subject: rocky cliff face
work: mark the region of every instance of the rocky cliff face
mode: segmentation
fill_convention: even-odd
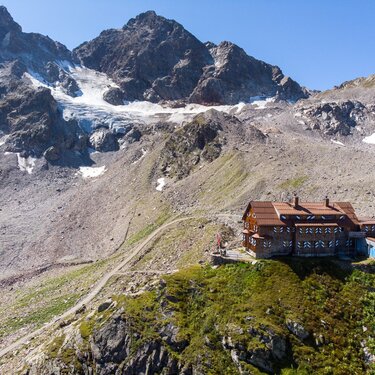
[[[49,37],[34,33],[24,33],[21,27],[13,19],[6,8],[2,6],[0,12],[0,137],[4,137],[5,151],[21,153],[25,156],[40,157],[44,154],[48,161],[57,161],[65,151],[75,151],[85,153],[87,149],[87,138],[75,121],[65,121],[56,101],[48,88],[35,88],[25,77],[25,73],[31,73],[52,86],[60,85],[63,91],[73,97],[79,95],[79,88],[77,84],[61,66],[73,63],[72,54],[65,46],[50,39]]]
[[[226,41],[217,46],[202,43],[175,21],[165,19],[152,12],[146,12],[131,20],[121,29],[104,31],[97,38],[78,47],[74,53],[81,63],[89,67],[106,73],[120,85],[127,100],[147,100],[155,102],[166,100],[181,100],[206,104],[231,104],[249,100],[255,96],[278,96],[283,99],[294,100],[307,97],[307,93],[295,82],[284,76],[279,68],[272,66],[247,55],[240,47]]]
[[[280,99],[287,100],[297,100],[308,96],[307,91],[303,90],[296,82],[287,77],[285,77],[279,67],[270,65],[264,62],[247,55],[244,50],[232,43],[223,41],[220,45],[210,48],[210,52],[214,60],[214,64],[206,66],[198,84],[190,98],[191,102],[206,103],[210,103],[233,104],[242,101],[247,102],[250,98],[262,96],[267,97],[272,96],[276,96]]]
[[[362,126],[373,124],[375,120],[375,115],[374,106],[370,105],[365,105],[359,101],[349,100],[342,100],[340,101],[332,101],[324,103],[302,103],[296,107],[296,111],[295,116],[302,119],[300,120],[310,129],[319,130],[327,136],[338,135],[349,136],[356,130],[360,132],[362,131]]]
[[[171,134],[164,147],[159,163],[161,169],[164,175],[180,179],[189,175],[195,167],[202,167],[203,163],[207,163],[211,162],[219,157],[229,137],[237,136],[238,142],[243,139],[247,139],[252,143],[261,143],[265,141],[266,137],[260,130],[251,125],[246,126],[236,117],[219,112],[215,110],[210,110],[203,114],[197,115],[193,120]]]
[[[84,153],[87,149],[87,138],[84,133],[80,130],[76,122],[63,120],[56,102],[52,96],[50,90],[42,88],[36,90],[28,86],[21,83],[15,83],[16,87],[4,96],[0,101],[0,134],[8,135],[5,142],[5,151],[10,152],[19,152],[36,157],[40,157],[45,153],[46,158],[53,162],[59,159],[61,153],[67,150],[82,152]]]
[[[106,73],[122,86],[126,100],[148,100],[156,102],[165,99],[175,100],[188,97],[196,85],[202,73],[203,67],[213,61],[211,56],[206,47],[178,23],[158,16],[153,12],[147,12],[131,20],[121,30],[109,30],[102,32],[100,36],[92,41],[83,44],[74,51],[79,60],[86,66]]]
[[[279,374],[291,369],[303,373],[322,373],[330,367],[341,373],[365,373],[367,366],[362,344],[371,335],[360,326],[366,323],[366,310],[371,311],[364,301],[369,297],[367,289],[373,282],[373,276],[360,272],[345,271],[330,261],[288,260],[284,262],[274,261],[259,262],[254,265],[227,265],[214,270],[209,267],[186,269],[161,280],[145,292],[132,297],[115,296],[79,318],[78,322],[61,322],[62,329],[55,338],[40,350],[30,354],[27,359],[24,374],[30,375],[55,373],[108,375],[113,374],[182,374],[186,375],[203,374]],[[348,313],[352,318],[343,319]]]
[[[20,25],[15,22],[5,7],[1,5],[0,10],[0,62],[7,62],[17,60],[28,68],[37,72],[45,77],[46,64],[51,61],[65,61],[72,62],[72,54],[65,46],[58,42],[54,41],[48,37],[37,33],[23,33]]]

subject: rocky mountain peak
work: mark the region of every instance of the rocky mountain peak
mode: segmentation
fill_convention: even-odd
[[[275,96],[282,92],[281,99],[294,100],[307,96],[295,81],[287,81],[287,90],[282,86],[283,75],[280,69],[247,55],[243,49],[227,40],[217,46],[212,43],[202,43],[177,22],[158,15],[153,11],[148,11],[132,19],[120,30],[107,30],[94,39],[78,47],[74,53],[81,63],[92,69],[96,69],[109,75],[122,89],[125,100],[145,100],[153,102],[168,100],[177,100],[205,104],[232,104],[248,100],[254,96]]]
[[[107,74],[118,83],[124,93],[124,98],[128,100],[146,100],[156,102],[163,100],[173,100],[186,99],[193,91],[203,71],[204,66],[213,62],[207,47],[175,21],[159,16],[154,12],[150,11],[142,14],[130,20],[124,28],[119,30],[108,30],[93,40],[78,47],[74,52],[80,62],[90,68],[99,70]]]
[[[129,27],[136,27],[142,25],[148,24],[149,25],[155,24],[157,22],[167,22],[169,21],[165,18],[161,16],[157,15],[155,11],[149,10],[151,11],[147,11],[140,14],[134,18],[130,19],[126,25],[125,24],[124,28]]]
[[[12,31],[15,32],[22,32],[22,29],[20,25],[15,22],[5,6],[0,6],[0,38],[4,38],[8,33]]]
[[[36,33],[28,33],[22,32],[21,26],[13,20],[6,7],[0,6],[0,61],[4,66],[8,66],[16,61],[24,66],[23,71],[30,70],[38,73],[41,76],[45,78],[45,68],[47,63],[57,61],[67,61],[72,62],[72,54],[64,45],[51,39],[47,36]]]

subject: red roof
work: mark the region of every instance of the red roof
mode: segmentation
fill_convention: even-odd
[[[369,220],[361,221],[358,223],[361,225],[375,225],[375,219],[371,219],[373,220]]]
[[[337,217],[338,221],[340,216],[345,216],[345,218],[340,220],[340,226],[354,225],[358,225],[358,219],[352,206],[349,202],[333,202],[326,206],[324,202],[302,202],[295,206],[291,203],[287,202],[255,201],[251,201],[248,206],[244,214],[243,219],[244,221],[250,209],[252,209],[256,217],[257,224],[261,226],[286,226],[291,225],[291,221],[295,221],[295,216],[301,216],[302,219],[308,216],[334,216],[333,220]],[[281,216],[285,216],[287,219],[281,219]],[[288,216],[294,216],[289,219]]]

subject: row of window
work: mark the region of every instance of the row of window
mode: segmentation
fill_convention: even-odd
[[[297,215],[295,216],[291,216],[287,217],[286,215],[282,215],[280,216],[281,220],[287,220],[287,218],[291,219],[300,220],[305,220],[310,221],[319,219],[320,220],[333,220],[337,217],[331,215],[315,216],[316,215],[301,216]],[[343,220],[345,219],[345,215],[341,215],[339,218],[339,220]]]
[[[286,248],[292,248],[293,246],[293,241],[283,241],[283,247]]]
[[[365,232],[375,232],[375,225],[365,225],[363,229],[364,229]]]
[[[339,240],[334,240],[326,241],[321,240],[317,241],[297,241],[297,248],[300,249],[317,248],[315,249],[322,248],[332,248],[339,247]],[[293,241],[283,241],[283,248],[293,248]],[[273,245],[271,240],[264,240],[262,246],[265,248],[269,248]],[[249,242],[251,245],[256,246],[258,242],[253,237],[249,237]],[[346,241],[346,247],[352,247],[354,242],[350,239]],[[242,240],[246,241],[246,236],[244,235]]]
[[[295,228],[293,227],[274,227],[273,230],[274,233],[284,233],[282,232],[290,233],[295,232]]]
[[[337,227],[332,228],[328,227],[323,228],[321,227],[312,228],[310,227],[304,228],[300,227],[299,229],[299,233],[302,234],[306,233],[307,234],[320,234],[324,233],[327,234],[336,233],[344,231],[344,229],[342,226],[341,228]]]
[[[319,227],[314,228],[310,227],[306,227],[304,228],[300,227],[299,229],[299,233],[302,234],[306,233],[307,234],[320,234],[324,233],[326,234],[337,233],[340,231],[344,231],[344,228],[340,227],[342,228],[334,227],[336,228],[326,227],[325,228]],[[295,232],[295,228],[293,227],[274,227],[273,230],[274,233],[282,233],[286,232],[287,233],[291,233]]]
[[[297,248],[300,249],[317,248],[332,248],[339,247],[339,242],[338,240],[332,241],[334,240],[328,241],[324,241],[321,240],[317,241],[298,241],[297,244]],[[346,242],[346,246],[348,247],[352,247],[353,245],[353,241],[351,240],[347,240]],[[288,241],[284,241],[284,248],[290,247],[287,242]]]

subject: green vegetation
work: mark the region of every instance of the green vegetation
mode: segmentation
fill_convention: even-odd
[[[215,235],[219,230],[227,241],[231,238],[231,234],[227,227],[220,224],[214,223],[202,218],[203,219],[193,219],[180,222],[174,226],[170,227],[163,235],[157,238],[145,249],[145,253],[140,261],[136,264],[134,269],[139,270],[156,270],[165,269],[165,259],[170,259],[169,265],[177,269],[183,268],[197,263],[197,259],[201,259],[206,250],[213,248],[213,243],[215,240]]]
[[[261,261],[253,265],[247,264],[228,265],[217,268],[195,266],[165,277],[162,286],[132,298],[124,296],[113,296],[117,306],[108,310],[103,314],[96,314],[80,325],[81,337],[87,341],[94,329],[104,326],[113,313],[121,308],[127,327],[135,338],[132,342],[132,353],[136,353],[142,344],[165,340],[165,335],[160,333],[168,324],[179,329],[174,340],[183,344],[182,349],[164,342],[171,356],[205,374],[239,374],[238,365],[244,374],[264,374],[259,362],[244,359],[259,356],[272,367],[273,372],[285,375],[304,374],[356,374],[373,373],[365,364],[362,343],[365,342],[370,351],[374,352],[374,340],[369,338],[374,331],[375,299],[374,295],[375,275],[358,270],[351,271],[347,264],[334,260],[284,258],[279,260]],[[291,321],[302,326],[309,336],[303,339],[288,329],[286,323]],[[277,357],[272,340],[285,341],[281,356]],[[233,361],[231,347],[242,353],[237,364]],[[224,349],[223,342],[230,342],[230,347]]]
[[[181,329],[180,334],[191,342],[184,354],[185,359],[194,363],[199,359],[207,334],[210,341],[215,342],[224,335],[228,335],[245,346],[262,348],[263,344],[246,332],[251,327],[266,327],[288,338],[292,347],[292,354],[285,360],[275,364],[275,368],[283,368],[288,362],[310,373],[360,374],[364,372],[360,337],[364,337],[362,329],[362,320],[368,321],[368,330],[374,327],[374,294],[368,293],[368,288],[375,286],[375,276],[354,270],[353,275],[341,269],[338,265],[331,261],[290,259],[282,262],[276,261],[261,262],[253,266],[247,265],[222,267],[216,271],[210,268],[193,268],[167,277],[167,294],[175,297],[177,301],[174,305],[176,323]],[[306,342],[302,342],[288,332],[284,325],[287,318],[301,323],[312,335]],[[217,363],[217,369],[225,368],[222,355],[217,356],[217,350],[205,350],[212,363]]]
[[[282,183],[278,185],[278,188],[285,190],[292,189],[297,189],[301,187],[308,179],[308,176],[300,176],[292,179],[288,179]]]
[[[243,192],[245,182],[249,180],[250,174],[246,171],[244,159],[238,153],[226,153],[214,161],[210,166],[210,175],[205,179],[199,199],[205,203],[201,206],[207,206],[207,204],[218,206],[222,208],[229,206],[231,201],[236,201]]]
[[[66,336],[64,335],[60,336],[57,336],[48,347],[48,355],[52,358],[57,358],[58,356],[59,351],[61,348],[65,340]]]
[[[148,236],[154,231],[165,223],[170,217],[170,212],[168,211],[163,211],[156,220],[152,223],[146,226],[138,232],[132,235],[129,239],[125,241],[124,246],[131,246],[135,244],[141,240],[146,238]]]
[[[81,266],[75,268],[56,277],[49,277],[44,279],[39,283],[32,287],[18,290],[13,300],[9,303],[0,307],[0,338],[26,327],[30,327],[37,328],[54,317],[61,314],[76,304],[80,297],[86,293],[90,285],[96,280],[97,274],[109,264],[109,261],[101,261],[89,265]]]

